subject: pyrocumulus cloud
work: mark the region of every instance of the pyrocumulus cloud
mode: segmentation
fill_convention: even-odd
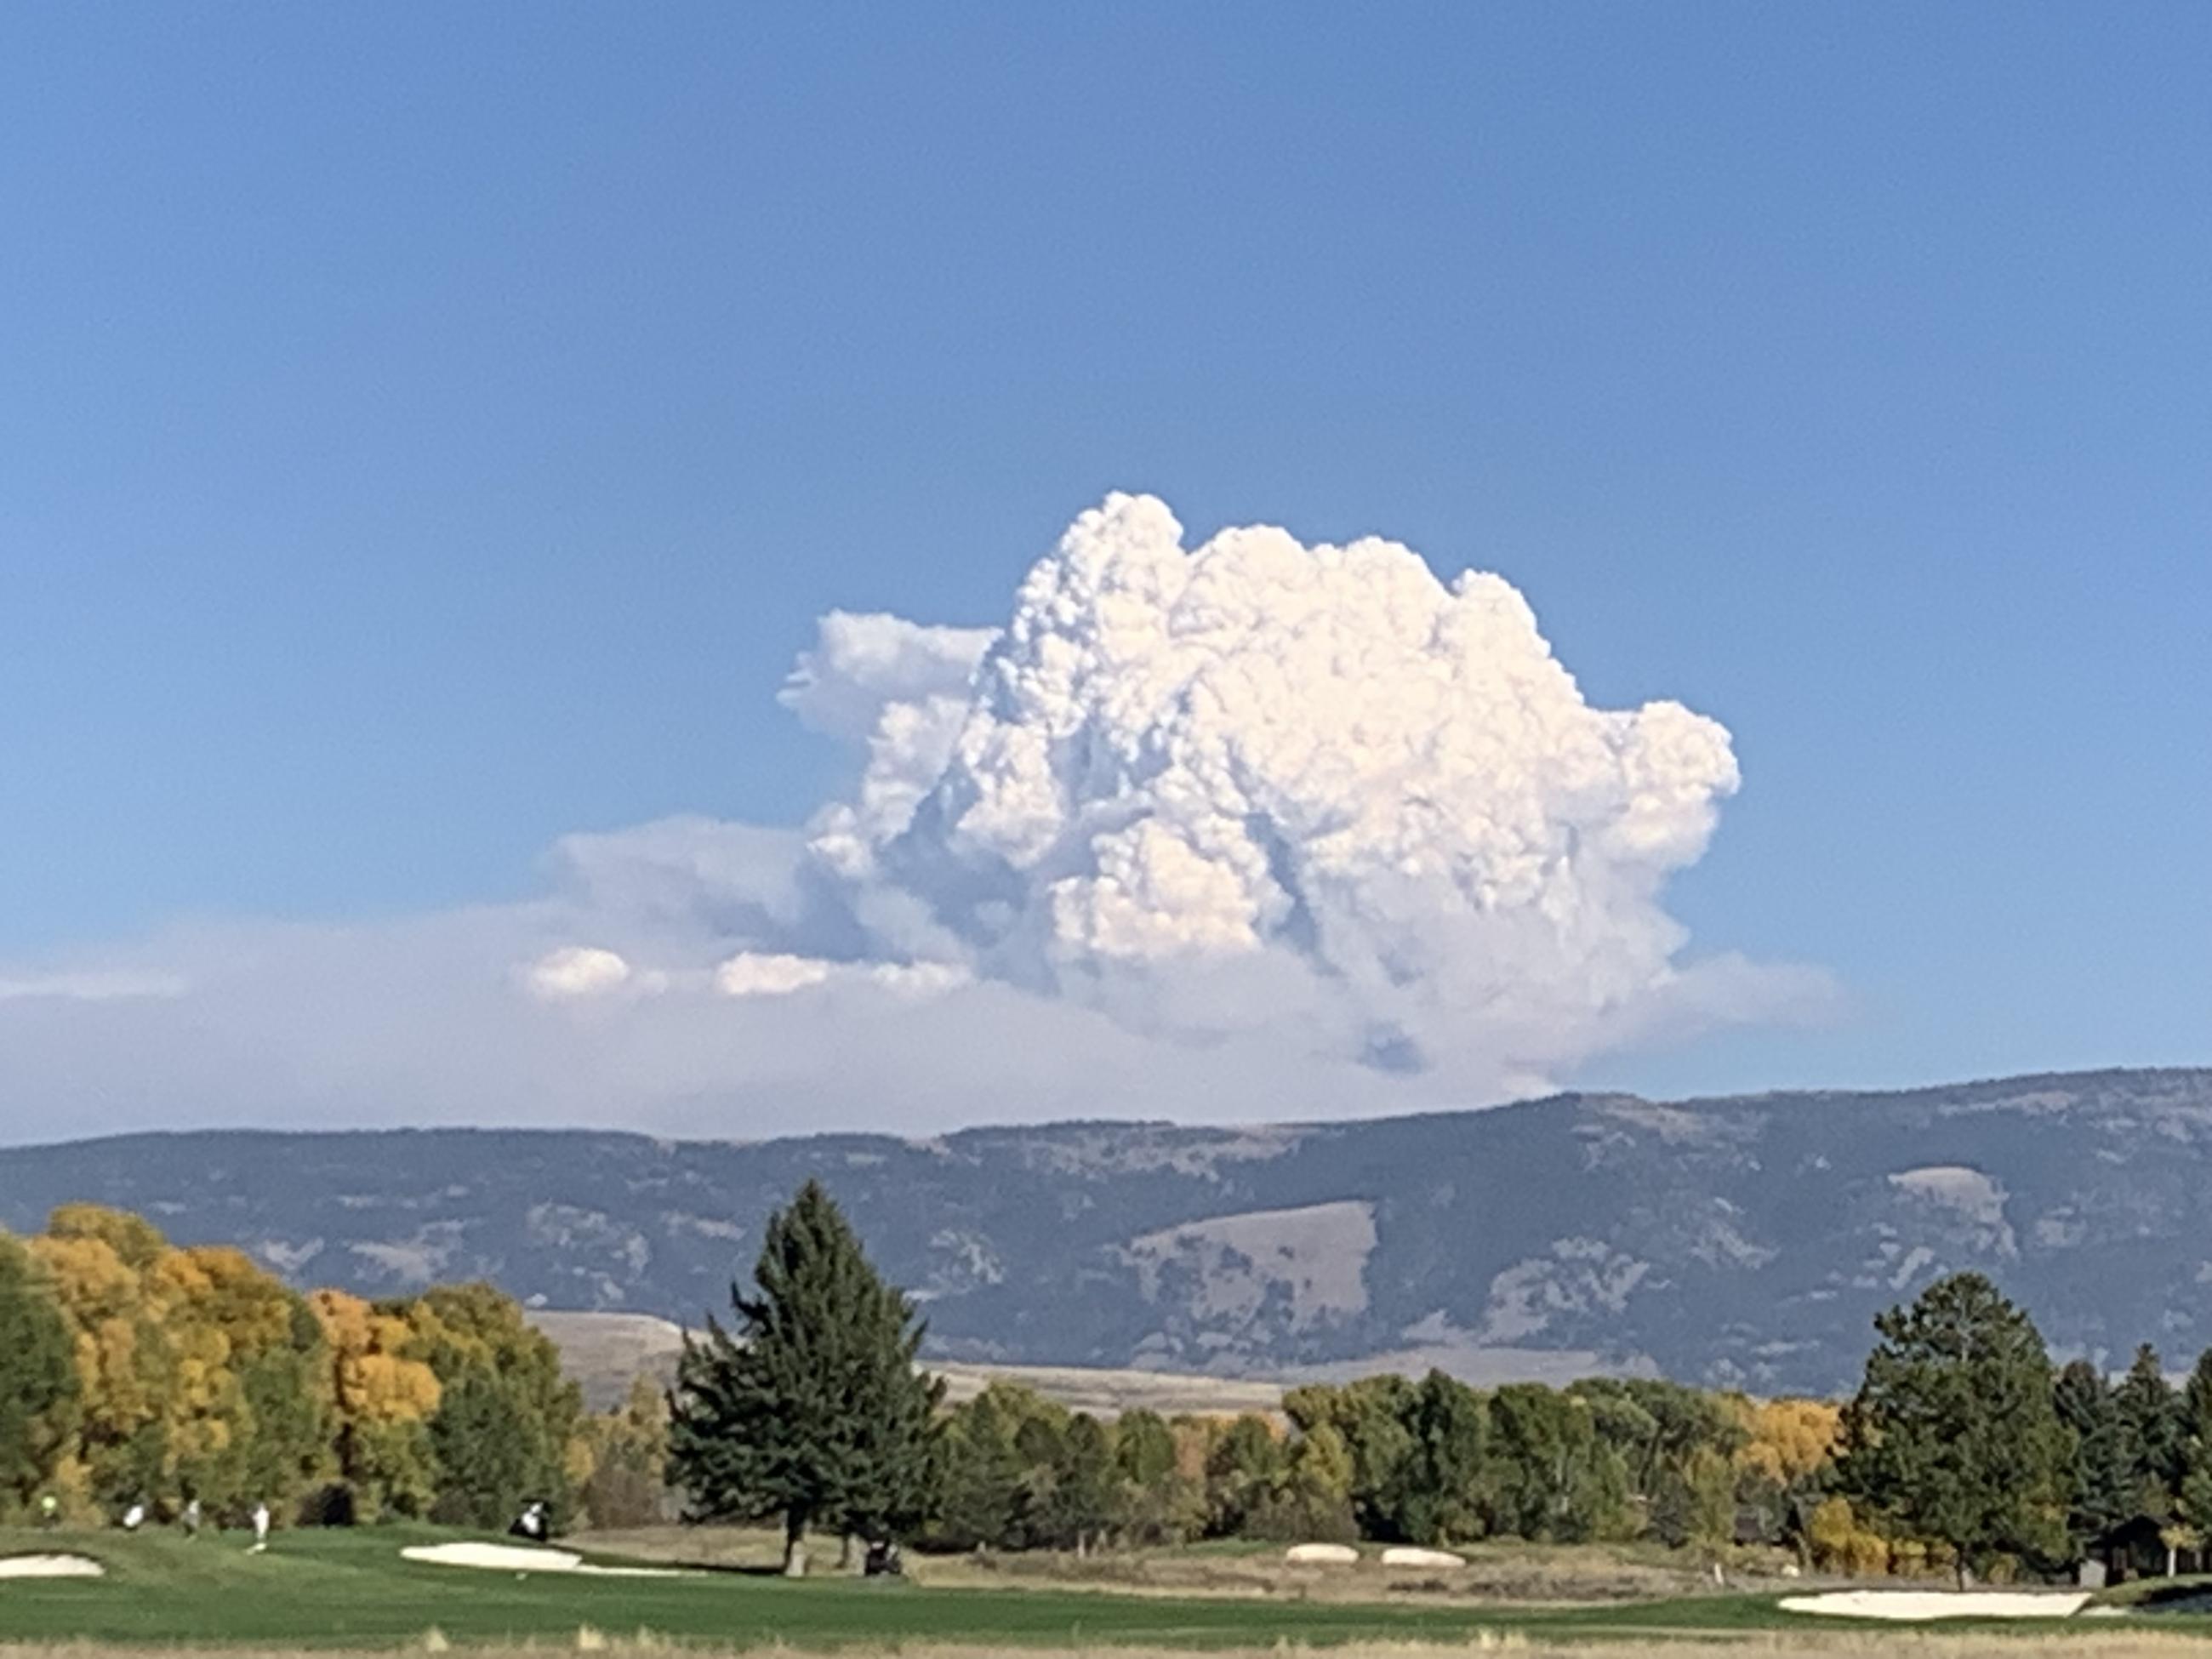
[[[1200,1030],[1296,1013],[1295,1029],[1381,1065],[1414,1070],[1442,1060],[1532,1079],[1658,1023],[1758,1012],[1763,988],[1735,962],[1705,986],[1674,963],[1685,935],[1659,904],[1665,878],[1700,855],[1739,775],[1725,730],[1672,701],[1618,712],[1589,707],[1510,582],[1472,571],[1446,585],[1408,548],[1380,539],[1309,547],[1277,528],[1231,529],[1192,549],[1165,504],[1120,495],[1079,519],[1024,582],[998,635],[918,628],[886,617],[830,617],[787,694],[793,708],[835,707],[818,724],[866,746],[858,795],[818,815],[808,846],[878,950],[945,961],[1042,994],[1090,1000],[1155,1028]]]
[[[1444,582],[1407,547],[1380,539],[1309,546],[1279,528],[1228,528],[1193,546],[1163,501],[1118,494],[1078,519],[1029,573],[996,628],[940,627],[879,614],[827,615],[780,698],[803,726],[847,750],[848,784],[800,826],[753,826],[690,817],[562,839],[540,898],[355,927],[231,923],[179,931],[64,965],[0,964],[0,1133],[216,1121],[590,1121],[741,1135],[813,1127],[933,1129],[963,1121],[1106,1115],[1256,1119],[1480,1104],[1567,1082],[1594,1056],[1722,1024],[1817,1012],[1832,994],[1818,971],[1692,954],[1662,901],[1668,877],[1699,859],[1740,777],[1727,731],[1675,702],[1595,708],[1552,653],[1522,596],[1503,577],[1472,571]]]

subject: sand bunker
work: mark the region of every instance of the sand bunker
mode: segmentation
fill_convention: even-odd
[[[2087,1592],[2036,1592],[1852,1590],[1783,1597],[1778,1605],[1785,1611],[1845,1618],[1911,1622],[1947,1619],[2042,1619],[2071,1617],[2091,1599]]]
[[[1436,1569],[1453,1569],[1464,1567],[1467,1564],[1463,1557],[1449,1551],[1414,1547],[1392,1547],[1382,1552],[1381,1561],[1386,1566]]]
[[[104,1577],[105,1570],[100,1562],[82,1556],[58,1554],[33,1554],[0,1558],[0,1579],[92,1578]]]
[[[1292,1546],[1284,1553],[1287,1562],[1297,1565],[1347,1565],[1356,1564],[1359,1559],[1358,1551],[1351,1547],[1334,1543],[1310,1543]]]
[[[402,1547],[402,1559],[427,1564],[523,1573],[548,1572],[626,1577],[678,1577],[695,1575],[673,1568],[599,1566],[588,1564],[574,1553],[553,1548],[484,1543],[459,1542]]]

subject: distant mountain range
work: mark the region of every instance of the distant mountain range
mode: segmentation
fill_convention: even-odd
[[[765,1213],[813,1175],[844,1204],[882,1268],[925,1301],[934,1352],[946,1358],[1285,1377],[1438,1364],[1477,1381],[1633,1370],[1765,1390],[1841,1390],[1856,1377],[1875,1312],[1953,1268],[1985,1270],[2033,1312],[2057,1350],[2119,1359],[2144,1339],[2181,1364],[2212,1341],[2212,1069],[2039,1076],[1894,1093],[1808,1093],[1657,1103],[1624,1095],[1573,1095],[1495,1109],[1379,1121],[1228,1129],[1101,1121],[976,1130],[924,1140],[836,1134],[744,1145],[581,1132],[181,1133],[0,1152],[0,1225],[33,1230],[54,1205],[81,1199],[144,1212],[180,1242],[234,1242],[295,1282],[390,1295],[438,1279],[484,1277],[543,1309],[617,1310],[696,1323],[750,1267]]]

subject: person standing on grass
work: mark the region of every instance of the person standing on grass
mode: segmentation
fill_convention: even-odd
[[[203,1517],[203,1509],[200,1500],[195,1497],[187,1501],[180,1513],[180,1522],[187,1540],[196,1540],[201,1527]]]
[[[272,1518],[270,1511],[265,1502],[258,1503],[252,1513],[252,1522],[255,1535],[255,1542],[252,1547],[253,1553],[261,1553],[266,1550]]]
[[[143,1525],[147,1516],[147,1506],[142,1500],[132,1504],[126,1509],[121,1518],[121,1526],[128,1532],[137,1532]]]
[[[59,1500],[54,1493],[48,1492],[42,1495],[40,1500],[40,1524],[44,1530],[52,1531],[58,1528],[61,1517]]]

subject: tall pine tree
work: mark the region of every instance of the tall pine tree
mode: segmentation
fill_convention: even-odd
[[[2179,1413],[2181,1429],[2179,1458],[2178,1505],[2180,1520],[2202,1540],[2212,1538],[2212,1349],[2201,1354],[2183,1390]]]
[[[2131,1512],[2167,1524],[2174,1519],[2177,1492],[2181,1477],[2183,1423],[2178,1401],[2166,1379],[2156,1348],[2148,1343],[2139,1346],[2130,1370],[2113,1393],[2119,1428],[2120,1458],[2126,1474]]]
[[[757,1295],[732,1286],[738,1327],[733,1334],[710,1318],[706,1340],[685,1345],[671,1409],[670,1474],[688,1492],[694,1519],[756,1520],[781,1515],[786,1532],[785,1572],[805,1572],[805,1533],[816,1525],[879,1538],[915,1525],[928,1510],[934,1475],[934,1415],[944,1386],[915,1366],[924,1329],[906,1297],[878,1278],[842,1215],[817,1182],[809,1181],[789,1206],[770,1218],[755,1273]]]
[[[2126,1461],[2121,1421],[2111,1387],[2095,1364],[2079,1358],[2061,1370],[2055,1386],[2055,1403],[2059,1417],[2075,1436],[2068,1528],[2077,1553],[2086,1554],[2100,1538],[2133,1516],[2132,1485]]]
[[[1875,1321],[1881,1340],[1867,1361],[1863,1382],[1844,1415],[1846,1451],[1839,1472],[1845,1489],[1909,1534],[1948,1543],[1956,1553],[1962,1583],[1969,1563],[1998,1553],[2055,1562],[2066,1550],[2065,1517],[2072,1486],[2071,1437],[2057,1413],[2048,1352],[2032,1322],[1980,1274],[1967,1273],[1937,1280],[1909,1308],[1893,1309]]]

